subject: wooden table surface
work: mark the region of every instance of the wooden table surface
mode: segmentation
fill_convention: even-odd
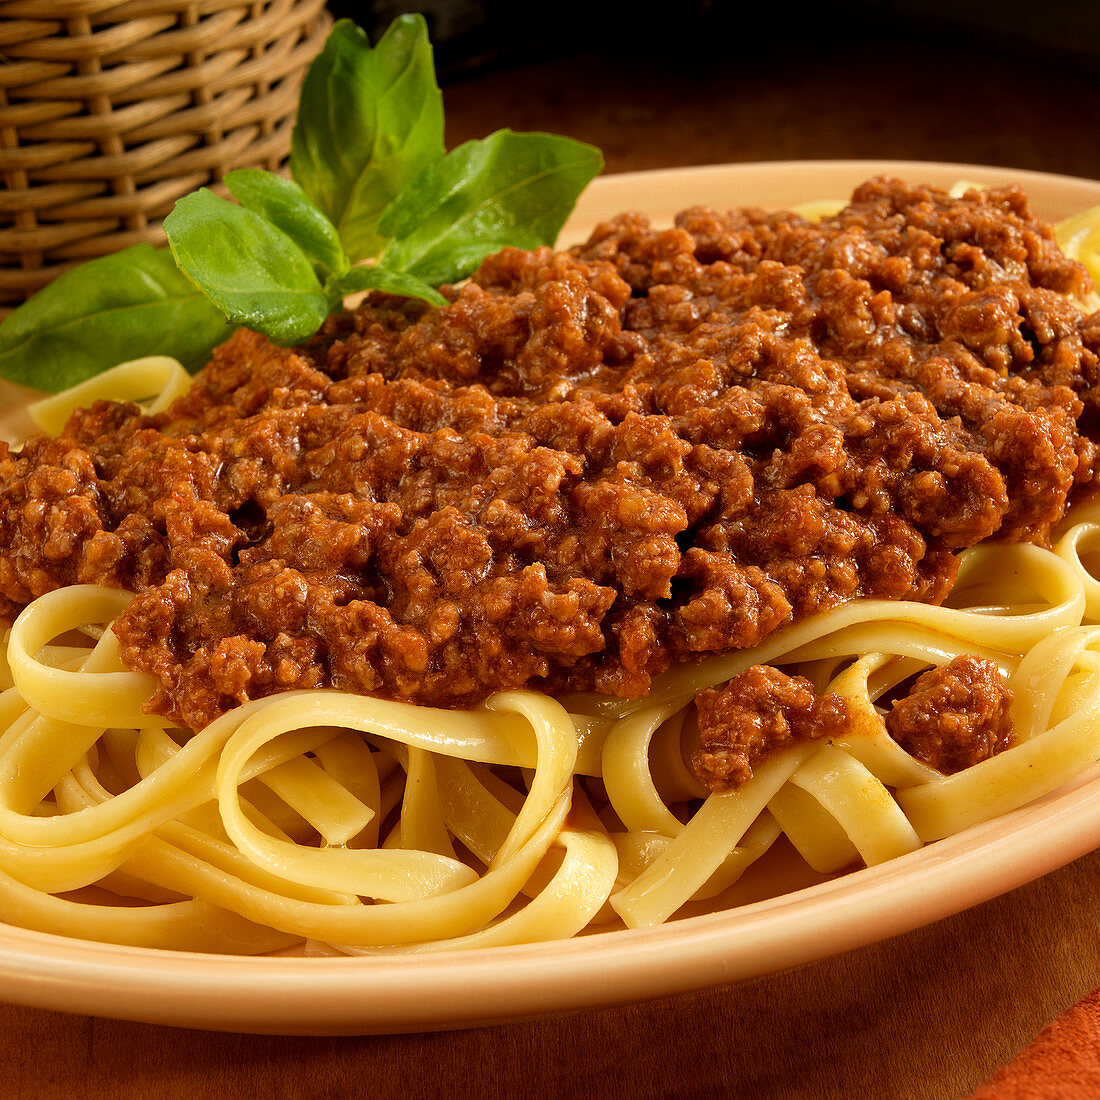
[[[115,1097],[261,1096],[269,1098],[407,1095],[849,1097],[960,1100],[1031,1040],[1047,1022],[1100,983],[1100,854],[1094,853],[1010,894],[916,932],[791,971],[655,1002],[470,1031],[358,1038],[292,1038],[198,1032],[0,1006],[0,1096],[45,1098],[107,1095]],[[1015,166],[1100,178],[1100,143],[1094,139],[1100,95],[1096,67],[994,51],[973,40],[844,35],[798,43],[779,54],[765,43],[728,39],[700,53],[683,31],[673,40],[672,60],[656,58],[637,41],[483,70],[445,85],[449,145],[503,126],[568,133],[601,146],[610,172],[726,161],[855,157],[945,160]]]

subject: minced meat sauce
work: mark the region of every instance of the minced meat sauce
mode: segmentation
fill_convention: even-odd
[[[57,586],[94,581],[137,591],[115,626],[126,663],[157,678],[152,709],[196,730],[236,703],[286,689],[324,686],[436,706],[470,705],[496,690],[529,687],[640,697],[670,664],[755,644],[781,625],[860,596],[940,601],[954,582],[957,551],[993,536],[1044,543],[1071,495],[1088,490],[1096,472],[1100,323],[1073,300],[1090,289],[1084,268],[1065,259],[1016,188],[955,197],[879,178],[860,186],[843,212],[814,225],[796,214],[688,209],[666,230],[628,213],[607,223],[572,252],[506,250],[486,260],[443,309],[385,297],[333,318],[307,346],[285,350],[243,330],[216,351],[189,394],[155,417],[131,405],[100,402],[74,415],[59,439],[34,438],[0,457],[0,611],[8,614]]]
[[[836,693],[816,694],[810,681],[800,676],[790,676],[771,666],[754,665],[732,678],[723,688],[704,689],[695,699],[701,746],[692,755],[693,770],[713,790],[728,790],[737,788],[752,778],[754,762],[791,743],[842,736],[851,721],[848,701]]]
[[[816,694],[810,681],[769,666],[754,665],[732,678],[724,687],[703,690],[695,700],[700,744],[691,757],[694,770],[712,790],[734,790],[752,777],[754,765],[773,751],[797,742],[841,737],[852,726],[851,702],[837,693]],[[885,728],[892,738],[914,757],[945,774],[953,774],[996,754],[1010,745],[1013,728],[1010,711],[1014,693],[1004,684],[998,665],[991,660],[965,654],[922,674],[902,697],[895,700],[885,713]]]
[[[895,702],[885,717],[887,732],[910,754],[948,775],[962,770],[1001,751],[1010,744],[1013,728],[1010,712],[1014,694],[1004,685],[995,662],[970,655],[962,655],[921,675],[905,697]]]

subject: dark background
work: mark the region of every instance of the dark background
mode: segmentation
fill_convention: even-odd
[[[429,23],[446,110],[449,146],[505,126],[565,133],[601,146],[609,172],[690,164],[788,159],[897,158],[1000,165],[1100,178],[1100,4],[1095,0],[1000,0],[843,0],[801,13],[795,5],[678,0],[644,16],[640,5],[561,0],[540,6],[511,0],[436,0],[415,5],[386,0],[330,0],[333,15],[353,17],[375,41],[399,12],[421,11]]]
[[[442,77],[449,79],[493,65],[504,65],[580,51],[610,54],[624,50],[663,57],[666,64],[687,61],[695,50],[709,60],[737,65],[763,55],[778,62],[789,45],[836,49],[860,41],[869,47],[888,46],[900,37],[923,40],[931,47],[948,40],[977,50],[1033,59],[1039,52],[1055,59],[1075,62],[1100,75],[1100,15],[1095,0],[840,0],[799,11],[797,5],[749,4],[719,0],[683,0],[663,5],[658,14],[642,14],[642,4],[565,0],[539,6],[515,0],[433,0],[415,5],[392,0],[331,0],[329,8],[335,15],[353,18],[375,39],[398,13],[418,10],[427,18]]]

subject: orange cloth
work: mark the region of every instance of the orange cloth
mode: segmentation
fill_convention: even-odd
[[[970,1096],[969,1100],[1092,1100],[1100,1096],[1100,989],[1074,1006],[1041,1032],[1033,1042]]]

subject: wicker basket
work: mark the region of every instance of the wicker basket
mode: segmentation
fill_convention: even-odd
[[[300,83],[332,22],[323,0],[1,0],[0,5],[0,169],[5,185],[0,194],[0,316],[75,263],[142,241],[162,243],[161,221],[177,198],[240,167],[280,168],[287,156]]]

